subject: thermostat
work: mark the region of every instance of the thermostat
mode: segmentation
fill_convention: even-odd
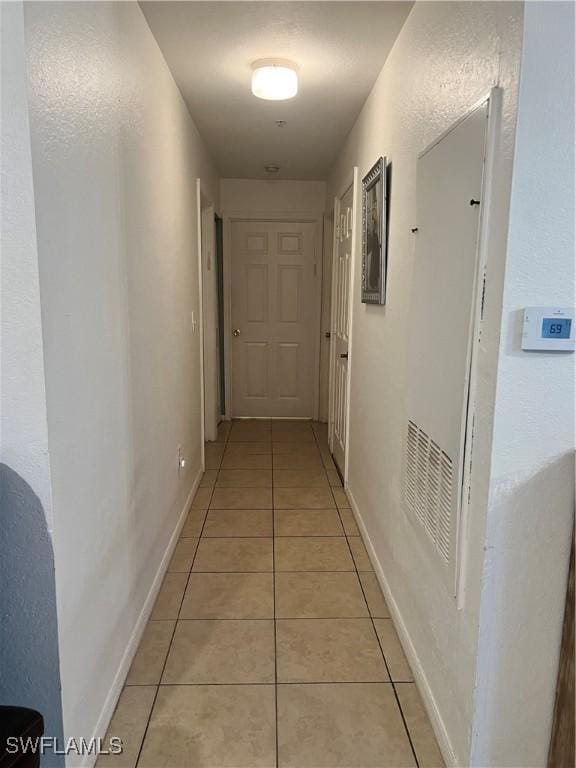
[[[550,351],[573,352],[576,347],[576,331],[573,308],[549,307],[527,307],[524,311],[522,338],[522,349],[536,351]]]

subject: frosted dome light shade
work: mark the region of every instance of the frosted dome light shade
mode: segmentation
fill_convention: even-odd
[[[259,98],[269,100],[283,100],[292,98],[298,93],[298,77],[295,67],[287,63],[265,63],[256,62],[253,69],[251,87],[253,95]]]

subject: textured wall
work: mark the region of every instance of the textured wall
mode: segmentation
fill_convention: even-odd
[[[574,435],[576,364],[575,354],[526,352],[521,350],[521,323],[524,306],[575,306],[574,167],[574,4],[562,2],[528,2],[525,8],[521,79],[502,322],[495,415],[490,506],[486,542],[485,582],[482,603],[477,713],[474,734],[473,766],[538,766],[546,764],[554,701],[574,511]]]
[[[326,185],[324,181],[305,181],[271,180],[267,181],[251,179],[220,179],[220,196],[221,208],[224,214],[252,212],[256,214],[266,212],[285,213],[289,212],[308,213],[315,215],[321,215],[325,206]]]
[[[415,4],[336,164],[329,186],[329,201],[356,164],[362,177],[382,154],[392,163],[387,301],[385,308],[360,304],[360,259],[356,264],[356,290],[353,299],[353,326],[349,485],[390,588],[402,627],[420,666],[420,678],[447,758],[457,766],[468,765],[473,718],[484,530],[488,500],[491,427],[500,329],[500,312],[505,259],[522,29],[522,5],[518,3],[423,2]],[[418,539],[402,507],[402,465],[406,428],[406,353],[414,238],[409,229],[416,224],[416,155],[496,85],[503,89],[503,115],[498,139],[496,171],[492,192],[492,218],[488,281],[480,358],[472,522],[467,540],[468,554],[464,608],[460,610],[440,579],[434,552]],[[356,245],[360,254],[360,231]]]
[[[219,198],[213,166],[137,3],[27,3],[25,7],[32,145],[54,511],[54,540],[65,734],[90,737],[96,726],[105,727],[123,658],[190,489],[200,469],[200,336],[192,333],[191,310],[198,312],[197,244],[195,178],[200,175],[215,201]],[[177,472],[177,446],[188,460],[185,472]]]
[[[2,356],[1,360],[0,425],[2,460],[27,481],[42,502],[51,529],[51,507],[42,333],[39,300],[39,284],[29,120],[28,115],[23,8],[22,2],[0,4],[2,26],[1,67],[2,82],[1,223],[2,247],[0,292],[2,311],[0,337]]]
[[[0,437],[1,441],[0,500],[0,704],[27,706],[38,710],[44,715],[46,734],[60,738],[62,734],[62,720],[56,602],[52,542],[49,529],[52,524],[43,352],[39,299],[39,285],[27,98],[23,11],[21,2],[1,3],[1,72],[2,80],[1,217],[2,246],[1,257],[1,338]],[[63,765],[62,758],[52,755],[45,758],[45,766]]]

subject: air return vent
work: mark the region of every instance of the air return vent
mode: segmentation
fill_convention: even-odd
[[[453,519],[453,465],[451,459],[428,435],[413,422],[409,420],[408,424],[406,448],[405,498],[408,509],[425,530],[439,554],[446,563],[450,561],[451,528]]]

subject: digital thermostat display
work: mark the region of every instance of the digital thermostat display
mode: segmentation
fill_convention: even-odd
[[[528,307],[524,310],[522,334],[522,349],[526,351],[574,352],[576,345],[575,333],[576,327],[574,320],[574,309],[565,307]]]
[[[570,335],[572,322],[571,319],[548,318],[544,318],[542,324],[542,338],[547,339],[569,339]]]

